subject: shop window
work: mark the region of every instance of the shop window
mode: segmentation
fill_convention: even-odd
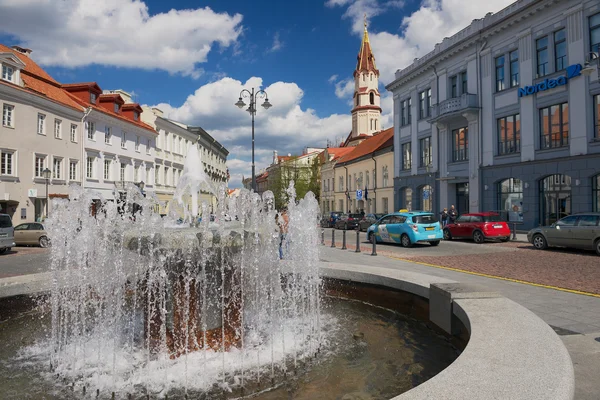
[[[557,174],[546,177],[540,181],[540,222],[545,226],[550,225],[558,220],[571,214],[571,177],[567,175]]]
[[[520,179],[512,178],[508,178],[498,183],[497,191],[498,197],[498,210],[507,212],[508,220],[511,221],[522,221],[523,187],[523,183]]]

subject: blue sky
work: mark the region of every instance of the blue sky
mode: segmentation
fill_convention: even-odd
[[[483,17],[487,11],[495,12],[510,4],[511,0],[489,0],[482,2],[467,0],[313,0],[291,1],[267,0],[207,0],[200,1],[178,0],[0,0],[0,42],[8,45],[19,44],[33,49],[32,57],[60,82],[96,81],[103,89],[122,89],[135,93],[138,103],[158,106],[173,119],[203,127],[231,151],[228,162],[232,177],[230,187],[239,187],[242,176],[250,176],[250,115],[233,106],[242,88],[260,87],[267,90],[273,107],[269,111],[259,110],[256,123],[257,170],[270,164],[273,149],[281,154],[301,152],[303,146],[324,147],[327,141],[345,137],[351,129],[352,76],[363,30],[363,14],[367,13],[371,41],[380,76],[384,128],[391,126],[391,98],[383,86],[390,82],[396,69],[406,67],[413,59],[429,52],[437,42],[468,25],[472,19]]]

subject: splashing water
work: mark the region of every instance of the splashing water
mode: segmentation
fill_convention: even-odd
[[[124,207],[107,201],[95,216],[90,215],[90,204],[97,195],[76,187],[71,188],[70,200],[55,200],[53,215],[46,225],[53,242],[51,267],[53,286],[49,302],[52,310],[52,330],[49,344],[34,347],[51,365],[50,377],[107,393],[212,393],[217,385],[219,391],[243,390],[262,380],[274,382],[289,370],[314,357],[328,341],[321,317],[318,266],[318,230],[315,222],[319,206],[312,192],[297,203],[293,191],[289,191],[289,222],[285,260],[278,260],[279,237],[273,193],[267,192],[262,196],[243,190],[238,198],[227,198],[225,186],[213,188],[218,200],[215,225],[205,218],[194,228],[171,229],[173,222],[154,213],[155,199],[145,197],[134,187],[127,191]],[[192,196],[206,182],[198,152],[191,150],[178,189],[178,196],[187,188]],[[237,221],[223,222],[226,214],[236,217]],[[191,215],[198,215],[198,209],[193,207]],[[138,210],[135,214],[122,210]]]

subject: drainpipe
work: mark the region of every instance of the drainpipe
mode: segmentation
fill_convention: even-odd
[[[479,156],[478,164],[478,170],[479,190],[478,197],[479,211],[482,211],[483,202],[482,187],[483,189],[482,164],[482,117],[482,91],[480,63],[481,61],[481,53],[487,45],[487,41],[484,40],[481,45],[481,41],[478,41],[478,49],[476,55],[477,86],[478,102],[478,158]]]
[[[377,163],[372,153],[371,157],[374,162],[374,165],[375,175],[373,178],[373,191],[375,196],[374,200],[375,204],[374,207],[376,210],[376,192],[377,186],[376,182],[377,170]]]
[[[346,190],[344,193],[346,205],[346,208],[348,211],[349,207],[349,184],[347,167],[345,166],[344,165],[345,170],[346,180]],[[346,194],[347,192],[348,194],[348,195]],[[343,213],[343,210],[342,211]]]
[[[86,165],[87,160],[85,154],[85,142],[86,138],[85,133],[86,131],[85,126],[85,122],[92,110],[92,107],[87,107],[84,112],[84,114],[81,120],[82,132],[81,143],[81,164],[80,169],[81,183],[81,187],[85,189],[85,181],[86,175],[85,171]]]

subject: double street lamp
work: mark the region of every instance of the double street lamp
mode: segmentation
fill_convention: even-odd
[[[46,181],[46,205],[45,203],[46,209],[46,218],[48,218],[48,205],[49,201],[48,188],[49,179],[51,178],[51,171],[49,168],[45,168],[42,172],[42,176]]]
[[[249,104],[247,110],[251,115],[252,123],[252,188],[254,192],[257,192],[256,184],[255,167],[255,146],[254,123],[256,111],[256,98],[264,98],[265,100],[262,105],[265,109],[269,109],[273,105],[269,102],[267,93],[263,90],[259,90],[255,92],[254,88],[250,91],[244,88],[240,93],[239,101],[234,104],[242,110],[246,105],[242,98],[249,98]]]

